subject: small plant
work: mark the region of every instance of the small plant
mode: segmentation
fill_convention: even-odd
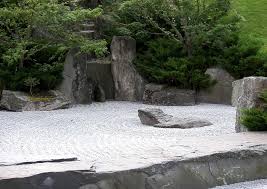
[[[255,108],[244,110],[243,111],[243,115],[241,118],[241,123],[247,128],[251,131],[267,131],[267,111],[266,107],[267,103],[267,90],[266,90],[260,95],[260,99],[262,99],[263,103],[263,105],[259,108]]]
[[[29,91],[32,97],[33,93],[33,88],[38,85],[40,84],[40,82],[37,78],[29,77],[25,80],[24,81],[24,85],[28,87],[29,87]]]

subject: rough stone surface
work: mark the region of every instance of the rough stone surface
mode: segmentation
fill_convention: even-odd
[[[232,106],[237,107],[240,96],[241,98],[242,90],[242,84],[243,80],[241,79],[239,80],[237,80],[232,83],[233,90],[232,95]]]
[[[94,86],[100,85],[103,89],[105,93],[105,98],[108,99],[114,99],[114,85],[113,78],[111,70],[111,61],[109,57],[104,59],[99,59],[95,61],[93,60],[87,62],[86,65],[86,73],[88,78],[92,81]]]
[[[245,132],[248,130],[240,123],[240,119],[242,115],[242,111],[243,109],[256,108],[261,106],[262,102],[259,98],[260,93],[264,91],[263,90],[267,89],[267,77],[247,77],[237,82],[237,86],[236,86],[238,93],[238,97],[235,97],[235,98],[237,102],[237,108],[236,127],[236,132]]]
[[[26,93],[23,92],[13,91],[4,90],[0,105],[2,108],[11,111],[49,111],[53,110],[60,109],[68,108],[70,104],[71,103],[69,99],[64,96],[61,92],[57,91],[50,91],[48,92],[49,96],[51,95],[48,100],[41,101],[39,100],[35,100]]]
[[[267,162],[267,151],[266,146],[262,146],[252,147],[248,149],[216,153],[194,158],[166,162],[148,167],[131,170],[106,173],[92,173],[84,171],[73,171],[57,173],[47,173],[19,179],[19,178],[4,180],[0,180],[0,189],[41,189],[45,180],[46,181],[48,177],[54,181],[49,189],[133,189],[159,189],[163,188],[174,189],[206,189],[217,186],[252,180],[267,178],[267,167],[265,166]]]
[[[93,84],[88,78],[86,72],[86,63],[90,58],[91,60],[91,56],[87,54],[77,54],[78,51],[76,49],[72,49],[68,54],[65,61],[63,75],[64,79],[59,89],[63,94],[70,98],[73,104],[88,104],[92,102],[93,88]]]
[[[154,127],[167,128],[176,128],[185,129],[196,128],[200,127],[209,126],[213,124],[209,121],[197,118],[173,118],[175,119],[171,119],[170,121],[158,123],[159,124],[154,125]]]
[[[159,105],[174,106],[188,106],[195,105],[196,103],[196,96],[195,92],[191,90],[187,90],[179,89],[172,87],[167,87],[166,85],[148,84],[145,87],[145,89],[143,97],[143,102],[147,104]]]
[[[108,99],[114,99],[114,87],[110,61],[103,59],[95,59],[92,55],[88,54],[77,54],[77,50],[73,49],[67,55],[64,67],[63,75],[64,79],[62,83],[59,88],[61,92],[71,99],[73,104],[90,104],[94,99],[94,90],[99,83],[101,85],[105,93],[105,97]]]
[[[143,102],[146,104],[152,104],[152,99],[153,95],[155,92],[159,92],[162,91],[162,90],[167,88],[167,86],[165,85],[161,85],[152,83],[148,83],[150,84],[145,85],[145,88],[143,96]]]
[[[161,128],[176,128],[185,129],[203,127],[212,125],[212,123],[206,120],[201,119],[197,118],[188,118],[190,117],[184,118],[177,118],[170,115],[165,114],[161,109],[149,108],[145,109],[142,109],[138,110],[138,115],[140,119],[142,124]]]
[[[0,79],[0,100],[1,102],[2,94],[2,93],[4,89],[4,85],[2,81]]]
[[[115,100],[128,101],[141,101],[144,91],[145,81],[139,74],[132,63],[136,56],[136,42],[133,38],[127,37],[117,37],[115,36],[112,41],[111,45],[112,63],[112,72],[114,81],[115,89]]]
[[[165,114],[161,109],[149,108],[145,109],[142,109],[138,110],[138,115],[142,123],[142,124],[147,125],[153,126],[154,125],[160,123],[166,122],[171,120],[173,116]]]
[[[95,101],[98,102],[105,102],[106,100],[105,92],[101,85],[97,85],[95,89]]]
[[[206,74],[210,75],[211,79],[215,80],[218,82],[216,84],[208,89],[204,90],[201,90],[198,95],[198,102],[205,103],[225,104],[231,104],[232,90],[232,83],[235,79],[226,71],[224,69],[218,68],[209,68],[208,70],[207,68]]]

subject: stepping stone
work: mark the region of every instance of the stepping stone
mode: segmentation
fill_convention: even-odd
[[[178,128],[183,129],[196,128],[213,125],[210,121],[204,119],[194,118],[193,117],[181,118],[174,117],[170,115],[164,113],[161,109],[147,108],[145,109],[139,109],[138,111],[138,115],[142,123],[142,124],[161,128]]]

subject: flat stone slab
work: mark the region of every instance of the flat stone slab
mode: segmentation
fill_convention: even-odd
[[[198,118],[190,117],[178,118],[164,113],[161,109],[153,108],[148,108],[144,109],[139,109],[138,111],[138,115],[142,123],[142,124],[161,128],[178,128],[183,129],[196,128],[213,125],[210,121]]]
[[[203,127],[207,126],[211,126],[213,124],[209,121],[197,118],[173,118],[171,121],[155,124],[154,127],[165,128],[174,128],[187,129]]]

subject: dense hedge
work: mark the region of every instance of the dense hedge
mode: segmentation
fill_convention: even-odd
[[[253,131],[267,131],[267,90],[265,91],[264,91],[260,97],[262,100],[262,107],[258,108],[254,108],[245,110],[243,110],[243,115],[241,118],[241,122],[248,130]]]
[[[103,29],[109,41],[109,36],[116,35],[129,35],[137,40],[138,49],[138,56],[135,62],[138,69],[149,81],[159,83],[165,83],[182,88],[199,89],[208,86],[215,82],[209,80],[208,76],[204,74],[207,68],[217,66],[224,68],[233,76],[237,79],[248,76],[267,75],[267,56],[258,54],[263,44],[260,41],[251,37],[240,38],[240,30],[239,25],[241,16],[233,12],[230,1],[229,0],[195,1],[188,1],[186,0],[174,2],[157,0],[125,0],[115,4],[105,17],[108,22]]]

